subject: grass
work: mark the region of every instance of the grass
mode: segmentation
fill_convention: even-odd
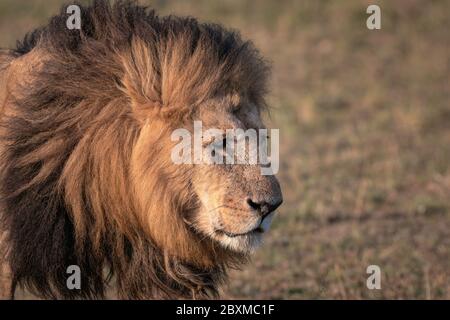
[[[450,3],[446,1],[376,1],[382,9],[382,30],[370,31],[365,26],[367,1],[326,1],[262,0],[257,2],[245,0],[210,1],[204,0],[188,1],[160,0],[149,2],[162,14],[194,15],[205,21],[219,22],[240,30],[245,37],[251,38],[273,64],[272,92],[270,98],[272,127],[281,129],[281,161],[280,178],[284,192],[285,202],[264,247],[255,256],[252,263],[241,271],[232,272],[231,283],[223,290],[226,298],[338,299],[381,298],[403,299],[450,298],[450,154],[449,57],[448,36]],[[0,5],[0,46],[11,46],[28,30],[46,21],[62,2],[55,0],[3,0]],[[367,267],[371,264],[379,265],[382,271],[382,290],[368,290],[365,285]]]

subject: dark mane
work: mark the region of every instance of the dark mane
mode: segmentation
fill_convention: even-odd
[[[4,146],[0,167],[0,199],[4,210],[0,226],[8,235],[8,260],[12,269],[14,286],[21,285],[44,297],[57,298],[88,298],[103,297],[111,275],[116,277],[120,295],[130,298],[175,298],[210,297],[217,294],[217,285],[224,279],[226,267],[239,264],[244,258],[227,254],[211,247],[211,257],[216,263],[206,269],[172,257],[168,260],[164,250],[145,237],[141,227],[131,220],[136,209],[128,191],[121,188],[130,184],[128,172],[131,151],[140,133],[140,127],[135,114],[153,105],[163,109],[185,112],[220,92],[243,90],[248,97],[264,104],[262,98],[266,88],[267,66],[251,43],[243,41],[238,34],[214,24],[202,24],[193,18],[159,17],[153,11],[129,1],[109,1],[97,0],[90,6],[81,6],[82,30],[66,29],[66,7],[45,26],[30,33],[17,46],[12,55],[20,60],[35,50],[42,50],[42,65],[22,83],[17,84],[17,93],[9,98],[15,114],[1,119],[0,126],[6,130],[0,141]],[[66,288],[66,268],[70,265],[80,265],[83,289],[71,291]],[[98,202],[92,192],[98,192],[102,201]],[[182,87],[175,81],[184,81]],[[155,202],[163,201],[155,196]]]

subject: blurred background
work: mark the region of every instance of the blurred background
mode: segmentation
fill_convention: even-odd
[[[285,201],[264,246],[255,256],[251,264],[231,274],[231,281],[224,289],[223,298],[261,299],[380,299],[450,299],[450,50],[449,23],[450,1],[399,0],[395,1],[207,0],[138,1],[154,8],[161,14],[193,15],[203,21],[221,23],[229,27],[239,29],[244,37],[251,39],[273,65],[272,91],[269,99],[272,109],[269,119],[272,128],[280,128],[281,164],[279,176],[283,189]],[[53,0],[0,0],[0,48],[12,47],[28,31],[44,23],[67,1]],[[381,30],[367,30],[366,25],[366,9],[372,3],[381,7]],[[366,286],[366,267],[377,264],[381,269],[381,290],[369,290]]]

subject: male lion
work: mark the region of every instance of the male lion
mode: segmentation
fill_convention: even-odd
[[[0,192],[2,263],[4,282],[2,295],[14,297],[15,288],[19,285],[44,298],[103,298],[111,277],[116,281],[118,296],[122,298],[205,298],[217,296],[219,284],[224,280],[227,268],[240,265],[259,244],[264,230],[283,198],[275,176],[262,176],[258,165],[176,165],[171,160],[171,151],[176,142],[171,140],[171,132],[179,127],[192,130],[193,120],[201,120],[205,128],[264,128],[260,116],[264,106],[268,69],[263,59],[250,42],[243,41],[238,34],[216,25],[199,23],[193,18],[157,17],[155,13],[128,1],[109,2],[102,0],[82,9],[82,30],[69,30],[66,26],[67,15],[64,10],[47,25],[26,36],[15,50],[1,53],[0,58],[0,131]],[[66,270],[71,265],[78,265],[81,271],[81,289],[68,290]]]

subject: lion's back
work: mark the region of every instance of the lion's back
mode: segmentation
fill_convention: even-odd
[[[0,50],[0,121],[3,116],[6,96],[7,78],[6,74],[11,61],[12,57],[7,50]],[[0,227],[0,254],[1,252],[0,261],[0,300],[8,298],[9,294],[9,276],[7,279],[6,275],[7,263],[2,259],[6,244],[4,239],[6,234]],[[1,202],[0,203],[0,222],[2,217],[2,211],[3,213]],[[2,148],[2,141],[0,138],[0,155]],[[1,172],[0,174],[0,180],[1,178]]]
[[[13,59],[13,58],[9,51],[5,50],[0,50],[0,118],[2,117],[6,98],[6,91],[8,79],[7,80],[7,75],[10,64]]]

